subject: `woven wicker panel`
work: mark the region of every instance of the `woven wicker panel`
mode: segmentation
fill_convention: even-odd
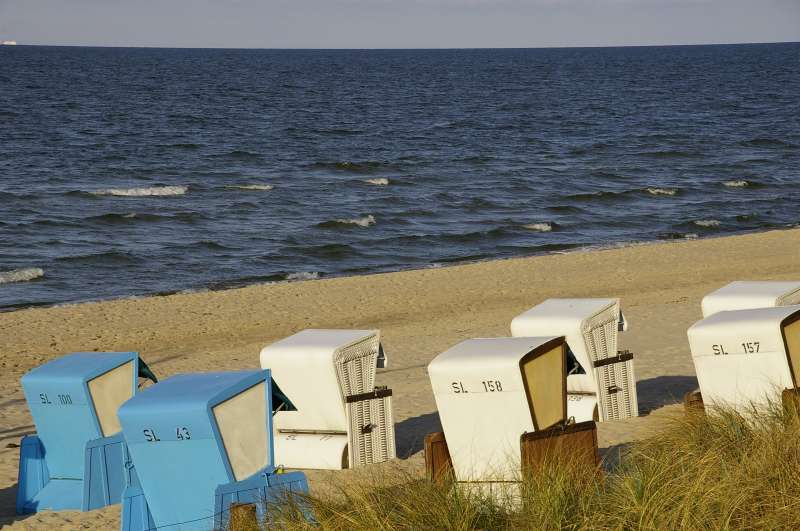
[[[619,316],[619,309],[618,305],[613,305],[606,310],[598,314],[584,324],[582,331],[587,350],[592,361],[597,361],[612,356],[616,356],[617,350],[617,340]]]
[[[633,359],[623,362],[615,363],[599,367],[595,369],[600,391],[599,403],[601,420],[615,420],[638,416],[638,401],[636,392]],[[613,393],[613,389],[618,390]]]
[[[349,433],[350,440],[349,447],[350,466],[354,467],[383,462],[396,457],[394,427],[391,403],[391,396],[368,399],[346,404],[350,428]],[[370,427],[366,431],[364,427]]]
[[[776,306],[784,306],[795,305],[800,304],[800,289],[794,291],[784,295],[776,300]]]
[[[374,386],[376,367],[379,348],[379,336],[375,334],[349,346],[339,349],[335,356],[335,364],[338,378],[344,397],[373,391]]]

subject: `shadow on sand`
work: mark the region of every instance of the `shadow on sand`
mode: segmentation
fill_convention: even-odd
[[[660,376],[648,379],[637,382],[637,392],[640,416],[645,416],[654,410],[664,406],[683,402],[684,395],[688,392],[698,388],[697,378],[693,376]]]
[[[406,459],[423,450],[425,436],[432,432],[442,431],[441,425],[438,412],[434,412],[407,419],[395,425],[395,431],[397,454],[398,458]]]
[[[16,504],[17,486],[16,482],[13,486],[0,489],[0,528],[11,524],[16,521],[23,520],[33,515],[16,515]]]

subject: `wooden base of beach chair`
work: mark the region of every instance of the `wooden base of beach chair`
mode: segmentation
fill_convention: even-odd
[[[699,390],[695,390],[686,393],[684,397],[684,407],[686,412],[703,412],[705,411],[703,399],[701,392]]]
[[[783,409],[788,415],[800,416],[800,389],[796,388],[789,389],[784,389],[781,396]]]
[[[520,442],[521,456],[523,474],[528,474],[549,463],[567,463],[580,467],[585,467],[589,470],[595,470],[600,462],[597,437],[597,429],[594,420],[563,426],[557,426],[546,430],[522,434]]]
[[[435,432],[427,435],[424,440],[424,451],[426,470],[426,474],[429,480],[433,481],[441,485],[451,482],[454,478],[454,470],[448,447],[443,432]]]

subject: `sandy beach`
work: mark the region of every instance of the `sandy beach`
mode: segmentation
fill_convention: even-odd
[[[508,336],[511,318],[549,297],[620,297],[630,330],[621,335],[621,347],[635,352],[640,418],[599,424],[600,446],[610,449],[652,432],[677,405],[684,393],[697,387],[685,330],[700,317],[701,296],[733,280],[798,279],[800,254],[800,229],[708,239],[684,241],[487,262],[436,269],[254,286],[240,289],[92,303],[0,313],[0,524],[15,529],[118,528],[119,506],[88,513],[45,513],[24,517],[14,516],[19,438],[35,431],[20,388],[20,377],[31,368],[70,351],[138,351],[161,379],[183,372],[256,368],[261,347],[305,328],[380,328],[390,361],[388,369],[378,371],[378,384],[393,388],[398,455],[405,459],[401,466],[422,469],[421,451],[424,434],[439,429],[438,418],[425,367],[439,353],[465,338]],[[323,481],[322,475],[311,474],[311,485]]]

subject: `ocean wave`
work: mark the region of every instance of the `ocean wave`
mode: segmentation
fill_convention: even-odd
[[[569,153],[573,155],[582,155],[590,153],[606,151],[613,145],[605,142],[596,142],[588,146],[574,146],[569,148]]]
[[[213,240],[201,240],[186,244],[180,246],[180,248],[191,249],[205,249],[215,251],[225,251],[234,250],[237,248],[235,247],[228,246]]]
[[[721,225],[720,221],[715,219],[708,219],[706,220],[695,220],[691,223],[699,227],[708,228],[715,228]]]
[[[409,244],[431,246],[441,246],[442,242],[449,243],[458,243],[463,244],[490,241],[499,241],[513,234],[513,233],[503,227],[495,227],[491,229],[459,233],[431,234],[421,234],[407,235],[389,238],[382,241],[385,243],[391,243],[397,246],[401,246]]]
[[[690,152],[678,150],[658,150],[656,151],[640,152],[639,155],[659,159],[685,158],[689,158],[697,156],[697,154]]]
[[[207,122],[207,118],[201,115],[181,114],[170,114],[166,117],[170,119],[184,120],[190,123],[197,123],[201,124]]]
[[[356,226],[365,228],[375,224],[377,221],[373,215],[369,215],[359,218],[337,219],[320,223],[317,226],[321,228],[333,228],[341,226]]]
[[[170,148],[185,150],[195,150],[199,149],[204,146],[200,144],[194,143],[176,143],[172,144],[164,144],[159,147]]]
[[[137,214],[133,212],[124,214],[118,213],[111,213],[103,214],[92,216],[85,218],[85,222],[86,221],[109,223],[125,223],[129,222],[129,220],[137,218]]]
[[[347,136],[363,134],[365,131],[361,129],[353,129],[343,128],[338,128],[322,129],[318,129],[310,130],[309,132],[317,134],[337,136]]]
[[[749,187],[754,184],[750,181],[742,179],[738,180],[731,180],[722,182],[723,186],[733,188],[738,188]]]
[[[565,196],[566,199],[578,200],[581,201],[601,199],[623,198],[630,195],[634,190],[624,190],[622,191],[599,191],[578,193]]]
[[[478,122],[469,118],[432,123],[431,128],[440,128],[449,129],[464,128],[473,127],[480,124]]]
[[[287,275],[285,280],[291,281],[314,280],[319,278],[320,274],[317,272],[296,272]]]
[[[127,264],[139,261],[137,257],[131,253],[118,251],[101,251],[101,252],[78,255],[63,256],[55,259],[59,262],[97,264],[107,266],[114,264]]]
[[[647,193],[655,196],[664,195],[669,196],[673,196],[677,194],[677,190],[670,188],[658,188],[650,187],[646,189]]]
[[[235,160],[246,161],[254,161],[259,160],[263,157],[261,154],[249,151],[243,150],[234,150],[227,153],[217,154],[211,157],[218,158],[223,158]]]
[[[335,161],[331,162],[316,162],[310,165],[312,168],[319,169],[341,171],[352,173],[368,174],[384,170],[399,170],[398,166],[389,162],[379,161],[362,161],[358,162],[350,161]]]
[[[673,240],[696,239],[699,237],[697,233],[672,232],[671,232],[666,233],[662,233],[658,235],[659,239],[666,240]]]
[[[127,213],[109,213],[92,216],[86,218],[83,220],[97,223],[116,224],[121,224],[135,222],[144,222],[169,221],[173,220],[189,222],[193,222],[207,218],[199,212],[191,211],[185,212],[179,212],[172,214],[160,214],[131,212]]]
[[[538,232],[550,232],[554,229],[554,224],[549,222],[536,222],[538,223],[533,223],[522,225],[525,229]]]
[[[44,276],[44,271],[40,268],[25,268],[23,269],[18,269],[2,272],[0,272],[0,284],[30,281]]]
[[[363,181],[364,183],[374,185],[382,186],[386,186],[390,184],[390,182],[388,178],[371,178]]]
[[[312,245],[308,246],[304,245],[291,245],[283,247],[281,251],[281,256],[292,255],[300,255],[306,260],[308,256],[329,260],[341,260],[355,257],[361,254],[353,246],[342,243],[328,243],[330,244]]]
[[[188,190],[188,186],[156,186],[152,187],[117,188],[104,189],[87,192],[93,195],[100,196],[133,197],[156,197],[177,196],[184,195]]]
[[[580,213],[584,211],[583,209],[575,206],[567,205],[555,205],[551,206],[544,207],[549,211],[559,213]]]
[[[458,159],[456,161],[474,165],[482,165],[490,163],[495,157],[484,155],[485,156],[477,155],[476,156],[472,156],[464,158]]]
[[[761,138],[755,138],[739,143],[742,145],[756,147],[795,147],[795,145],[791,143],[779,139],[767,138],[759,137]]]
[[[646,194],[653,196],[674,196],[680,193],[680,189],[676,188],[654,187],[620,190],[601,190],[590,192],[585,192],[568,195],[564,198],[569,199],[582,201],[597,200],[625,199],[637,196],[637,195]]]
[[[241,185],[228,185],[224,188],[233,189],[251,191],[268,191],[273,189],[274,187],[273,185],[265,184],[245,184]]]
[[[465,210],[472,212],[481,212],[490,209],[499,209],[504,207],[504,205],[498,202],[480,197],[475,197],[461,204]]]

